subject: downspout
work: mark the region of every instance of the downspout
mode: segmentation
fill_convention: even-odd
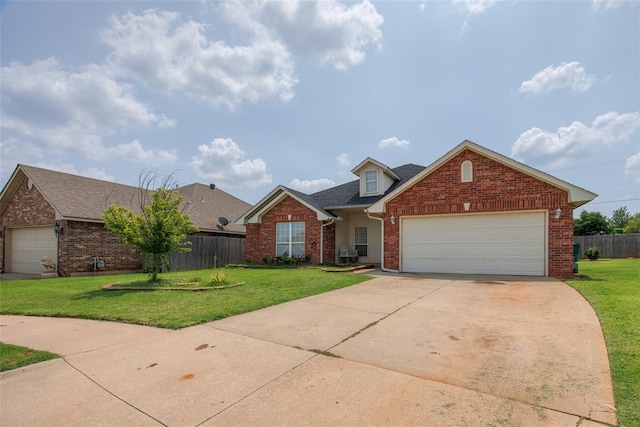
[[[381,270],[386,272],[399,273],[399,271],[398,270],[388,269],[384,267],[384,219],[376,216],[372,216],[368,210],[365,210],[365,214],[366,213],[368,218],[380,221],[381,223]]]
[[[323,228],[330,225],[335,223],[335,219],[331,219],[328,223],[325,223],[321,225],[320,245],[320,263],[322,266],[323,262],[323,251],[324,243],[323,232]]]

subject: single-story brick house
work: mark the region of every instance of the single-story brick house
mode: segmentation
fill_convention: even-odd
[[[100,265],[102,271],[139,271],[142,267],[142,256],[123,243],[121,238],[105,229],[101,217],[104,210],[111,204],[119,204],[139,212],[141,189],[135,187],[19,164],[16,168],[0,194],[0,264],[4,272],[39,274],[43,270],[41,260],[44,255],[56,264],[57,273],[64,276],[93,272],[96,268],[96,260],[104,261],[104,266]],[[176,189],[186,198],[184,209],[199,229],[199,235],[245,237],[245,226],[233,223],[251,205],[213,186],[195,183]],[[229,218],[230,224],[220,224],[219,218]]]
[[[573,276],[573,209],[594,199],[597,195],[469,141],[464,141],[427,167],[410,164],[392,168],[369,157],[351,170],[359,179],[312,194],[307,194],[279,185],[237,220],[237,224],[246,225],[247,261],[260,262],[264,257],[283,255],[310,256],[311,262],[330,263],[346,261],[341,255],[357,255],[357,262],[379,264],[385,271],[522,275],[568,277]]]

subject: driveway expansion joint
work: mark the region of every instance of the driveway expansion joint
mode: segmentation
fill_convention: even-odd
[[[153,416],[120,397],[108,389],[103,386],[84,372],[68,361],[66,357],[63,357],[64,362],[73,369],[104,391],[125,404],[133,409],[150,418],[157,422],[163,426],[168,427],[168,425],[159,420]]]

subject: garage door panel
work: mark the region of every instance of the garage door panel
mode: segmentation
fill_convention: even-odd
[[[409,272],[430,272],[455,273],[545,275],[545,215],[539,211],[525,213],[485,215],[467,215],[414,218],[403,218],[402,227],[402,270]]]
[[[31,228],[20,228],[11,230],[11,271],[17,273],[23,273],[38,274],[42,272],[41,258],[46,255],[55,262],[57,258],[57,241],[52,227],[35,227]]]
[[[538,264],[529,260],[515,259],[503,262],[502,261],[488,260],[477,261],[461,260],[439,259],[429,259],[414,263],[410,262],[405,264],[405,271],[412,272],[453,273],[476,274],[524,275],[540,275]],[[443,263],[447,264],[443,269]]]

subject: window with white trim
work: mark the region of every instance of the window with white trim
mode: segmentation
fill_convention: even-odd
[[[461,182],[472,182],[473,180],[473,171],[472,162],[468,160],[467,160],[462,163],[461,168]]]
[[[289,256],[303,257],[305,254],[305,222],[285,222],[283,223],[276,223],[276,255],[281,256],[286,253]]]
[[[378,171],[376,170],[365,171],[365,193],[376,193],[378,190]]]
[[[367,227],[355,227],[355,249],[357,252],[359,257],[367,257],[368,251],[368,231]]]

